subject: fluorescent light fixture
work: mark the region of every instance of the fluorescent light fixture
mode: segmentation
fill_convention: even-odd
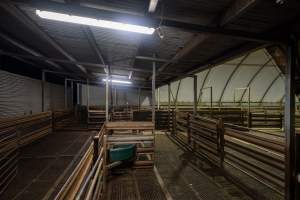
[[[128,24],[123,23],[119,22],[115,22],[106,20],[96,19],[71,15],[60,13],[55,12],[45,11],[36,10],[36,13],[39,17],[52,20],[66,22],[78,24],[86,25],[105,28],[132,32],[146,34],[152,35],[155,30],[154,28],[147,27],[143,26]]]
[[[132,82],[128,81],[120,80],[112,79],[108,79],[109,82],[115,83],[128,84],[132,84]],[[105,82],[108,80],[106,79],[101,79]]]
[[[158,2],[158,0],[150,0],[149,7],[148,11],[151,12],[155,12]]]

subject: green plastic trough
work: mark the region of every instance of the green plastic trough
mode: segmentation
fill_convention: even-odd
[[[136,146],[133,144],[125,144],[123,145],[116,145],[112,148],[109,151],[109,158],[110,162],[121,161],[129,160],[134,157],[135,157],[135,150]]]

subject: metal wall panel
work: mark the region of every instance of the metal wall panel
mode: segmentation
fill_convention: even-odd
[[[41,81],[27,77],[15,74],[0,70],[0,118],[15,117],[13,116],[27,115],[33,113],[38,113],[42,111],[42,94]],[[55,109],[63,109],[64,93],[63,86],[47,83],[45,89],[45,104],[46,110]]]
[[[128,88],[123,88],[117,87],[117,105],[127,105],[138,105],[138,89]],[[89,105],[92,106],[104,106],[105,104],[105,87],[103,86],[89,86]],[[145,106],[150,105],[151,93],[151,92],[143,90],[141,90],[141,104]],[[86,85],[83,84],[81,88],[81,93],[82,105],[87,105],[87,96]]]

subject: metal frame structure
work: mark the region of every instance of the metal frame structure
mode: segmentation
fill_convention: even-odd
[[[234,91],[234,103],[236,99],[236,91],[239,90],[245,91],[247,92],[248,90],[248,113],[252,112],[251,111],[251,97],[250,93],[251,95],[250,91],[250,87],[246,87],[242,88],[235,88]],[[240,100],[239,102],[241,106],[242,109],[242,104]]]
[[[296,140],[295,129],[295,83],[296,61],[296,57],[297,47],[295,38],[291,37],[287,45],[287,65],[286,72],[285,93],[285,97],[284,118],[285,122],[284,124],[286,144],[285,167],[285,199],[288,200],[292,200],[296,199],[296,183],[297,185],[297,189],[299,189],[299,183],[297,183],[296,174],[297,170],[299,174],[299,166],[296,166],[296,143],[295,138]],[[297,192],[299,196],[299,191],[297,191]]]
[[[197,106],[198,106],[204,90],[205,90],[209,89],[210,93],[210,107],[212,110],[213,104],[213,87],[211,86],[207,87],[205,87],[200,89],[199,94],[199,96],[197,102]]]
[[[220,108],[221,106],[221,102],[224,94],[227,88],[227,87],[231,80],[233,76],[239,68],[248,57],[249,57],[250,53],[249,53],[245,55],[237,65],[231,73],[225,84],[220,96],[219,100],[218,102]]]

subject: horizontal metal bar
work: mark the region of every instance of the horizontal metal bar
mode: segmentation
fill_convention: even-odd
[[[6,52],[2,50],[0,50],[0,55],[4,55],[13,57],[17,57],[27,59],[40,60],[45,61],[45,60],[58,62],[68,64],[79,64],[94,67],[100,68],[104,69],[107,68],[107,65],[100,64],[96,63],[86,62],[72,61],[63,59],[51,58],[43,56],[36,56],[20,54],[10,52]],[[130,71],[134,71],[144,73],[152,73],[152,70],[149,70],[137,68],[122,66],[111,66],[111,69],[123,70]],[[177,73],[171,73],[163,72],[160,74],[166,75],[173,76],[192,77],[193,75]]]

